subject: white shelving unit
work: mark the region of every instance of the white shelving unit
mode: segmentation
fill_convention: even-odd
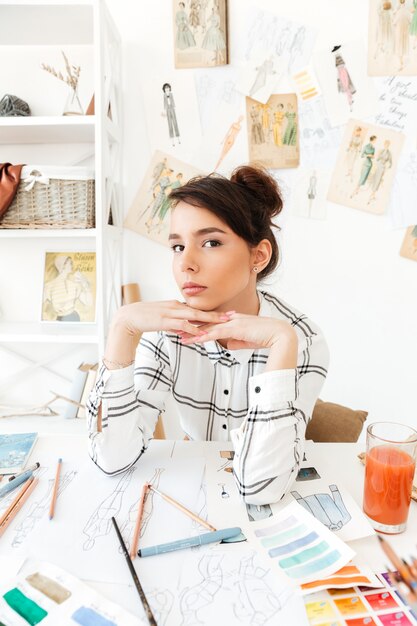
[[[58,150],[61,144],[81,144],[85,153],[86,144],[94,160],[96,207],[96,226],[91,229],[61,229],[40,230],[0,229],[0,250],[7,240],[19,240],[31,242],[58,240],[66,250],[76,250],[81,242],[96,252],[96,290],[97,312],[95,324],[40,323],[32,318],[35,306],[29,311],[28,320],[0,319],[0,345],[17,343],[34,344],[88,344],[96,347],[97,358],[103,352],[110,318],[120,304],[122,219],[121,182],[121,128],[120,124],[121,96],[121,47],[118,33],[103,0],[8,0],[0,0],[0,50],[5,63],[13,63],[13,58],[7,59],[7,47],[22,46],[54,46],[58,48],[74,45],[91,46],[94,60],[94,85],[90,86],[95,99],[95,116],[34,115],[27,117],[0,117],[0,163],[7,154],[8,147],[13,147],[13,153],[21,156],[13,162],[41,163],[45,160],[27,160],[28,146],[31,155],[49,146],[49,151]],[[39,358],[39,367],[44,367],[45,361]],[[15,71],[24,72],[25,67],[17,67]]]

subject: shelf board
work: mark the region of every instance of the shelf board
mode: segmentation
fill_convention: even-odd
[[[13,238],[91,238],[96,237],[97,233],[96,228],[86,229],[0,229],[0,239]]]
[[[30,116],[28,117],[6,117],[0,118],[0,144],[43,144],[47,143],[51,144],[58,143],[93,143],[95,130],[95,116]]]
[[[33,343],[90,344],[98,344],[98,339],[97,324],[74,324],[62,322],[53,322],[49,323],[43,322],[2,322],[0,325],[0,343]]]

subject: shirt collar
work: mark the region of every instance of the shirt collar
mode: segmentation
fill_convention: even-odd
[[[215,364],[219,359],[223,357],[226,359],[231,358],[236,360],[240,364],[247,364],[255,350],[253,349],[228,350],[215,341],[209,341],[204,344],[207,353],[210,360]],[[267,317],[271,317],[271,305],[264,297],[262,292],[257,291],[260,304],[258,316]],[[226,356],[230,354],[230,357]]]

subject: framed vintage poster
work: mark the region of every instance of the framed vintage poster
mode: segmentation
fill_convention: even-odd
[[[95,322],[96,314],[96,253],[89,251],[68,252],[64,251],[56,251],[52,252],[45,252],[43,278],[41,321],[50,322],[83,323]]]
[[[404,140],[404,135],[388,128],[355,120],[349,120],[340,147],[327,198],[330,201],[376,214],[383,214],[387,207],[394,179],[395,172]]]
[[[172,0],[173,14],[175,68],[179,68],[211,67],[228,64],[227,31],[227,0]]]
[[[246,111],[249,153],[250,160],[260,163],[269,169],[292,168],[299,167],[299,126],[297,102],[297,97],[295,93],[288,94],[275,94],[270,97],[265,105],[248,97],[246,99]]]
[[[151,160],[140,187],[124,221],[124,227],[134,231],[164,245],[168,245],[169,211],[170,207],[169,198],[170,191],[181,186],[194,177],[205,173],[163,152],[156,151]]]

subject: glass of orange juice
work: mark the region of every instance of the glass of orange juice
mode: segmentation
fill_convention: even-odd
[[[417,431],[408,426],[391,422],[376,422],[367,427],[367,437],[363,508],[375,530],[385,533],[393,534],[403,532],[406,528],[416,461],[417,441]]]

